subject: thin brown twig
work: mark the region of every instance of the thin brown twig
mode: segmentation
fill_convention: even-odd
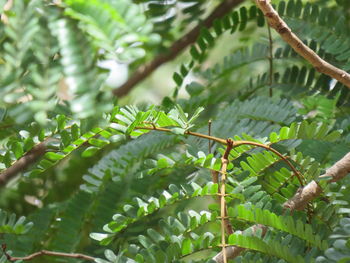
[[[211,136],[211,129],[212,121],[213,120],[209,119],[208,124],[208,135]],[[211,149],[212,145],[211,144],[211,140],[208,140],[208,151],[209,155],[211,153]]]
[[[217,184],[218,182],[218,172],[214,170],[212,170],[210,171],[213,183]],[[212,122],[210,119],[208,122],[208,135],[211,136],[211,126]],[[211,142],[213,141],[209,140],[208,141],[208,153],[211,154],[211,145],[212,147]]]
[[[295,51],[305,59],[311,63],[316,70],[329,76],[337,80],[349,88],[350,88],[350,74],[345,71],[338,68],[327,62],[320,57],[310,48],[301,41],[291,30],[286,23],[282,19],[275,10],[270,3],[270,0],[256,0],[257,6],[261,9],[268,21],[271,27],[275,29],[277,33],[279,33],[283,40],[289,44]]]
[[[167,53],[163,53],[154,58],[151,62],[145,64],[138,68],[128,80],[120,87],[113,90],[113,93],[115,96],[122,97],[128,94],[136,85],[142,81],[152,73],[160,66],[165,63],[172,60],[182,52],[186,48],[191,44],[195,42],[200,34],[200,32],[203,27],[210,28],[213,24],[216,19],[222,17],[230,12],[233,8],[237,6],[245,0],[225,0],[215,8],[211,14],[199,24],[186,34],[178,40],[173,43],[169,48]]]
[[[242,140],[243,141],[233,141],[233,148],[243,145],[250,145],[258,147],[263,148],[272,152],[282,159],[290,168],[293,172],[294,174],[297,178],[301,186],[305,185],[304,184],[304,180],[300,173],[298,171],[294,166],[288,159],[288,158],[283,155],[273,148],[267,145],[260,143],[250,141],[246,141]],[[227,145],[227,140],[220,138],[199,133],[196,132],[186,131],[185,134],[214,141],[224,145]],[[154,130],[158,131],[171,132],[171,129],[159,127],[135,127],[135,129],[142,130]]]
[[[228,214],[227,206],[225,206],[225,216],[224,214],[225,225],[224,223],[226,233],[229,235],[233,234],[234,233],[232,225],[229,219]],[[213,183],[218,184],[218,176],[219,172],[214,170],[211,170],[211,174],[213,182]],[[221,190],[219,187],[219,192],[218,196],[227,196],[227,194],[223,194],[222,195]],[[220,206],[221,203],[220,198],[216,198],[216,200]]]
[[[74,258],[78,258],[90,261],[95,261],[95,258],[90,256],[78,253],[69,253],[59,252],[44,250],[39,251],[34,253],[27,256],[21,257],[14,257],[8,254],[6,250],[6,244],[2,244],[2,248],[3,252],[6,257],[8,261],[14,262],[18,260],[29,261],[37,257],[44,256],[44,255],[49,256],[63,257]]]
[[[220,173],[221,175],[221,183],[220,192],[221,196],[220,201],[220,206],[221,228],[221,241],[224,263],[227,263],[226,250],[226,234],[227,222],[229,222],[229,218],[226,218],[227,212],[226,202],[225,198],[226,190],[225,188],[226,184],[226,173],[229,160],[228,161],[229,154],[233,147],[234,142],[230,139],[227,139],[226,148],[225,152],[222,158],[222,164]]]

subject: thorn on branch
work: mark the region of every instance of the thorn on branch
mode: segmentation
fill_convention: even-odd
[[[233,147],[234,143],[235,142],[231,139],[227,139],[226,142],[227,146],[223,157],[224,160],[228,160],[228,158],[229,154]]]

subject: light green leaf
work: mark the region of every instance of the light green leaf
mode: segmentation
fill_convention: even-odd
[[[187,238],[182,242],[181,251],[182,255],[186,255],[191,253],[192,251],[192,247],[191,240],[188,238]]]
[[[82,152],[82,157],[90,157],[94,155],[99,149],[100,151],[100,148],[92,146],[84,150],[83,154]]]
[[[47,152],[44,157],[48,159],[53,161],[57,161],[63,159],[65,156],[62,154],[55,153],[53,152]]]

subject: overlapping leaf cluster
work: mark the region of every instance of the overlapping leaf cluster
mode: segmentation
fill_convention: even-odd
[[[189,49],[190,60],[182,64],[172,76],[177,88],[157,106],[134,105],[114,107],[104,83],[106,75],[97,65],[98,61],[108,59],[130,63],[130,69],[164,49],[179,31],[186,30],[187,23],[196,21],[202,15],[207,3],[199,1],[143,1],[79,0],[51,1],[27,0],[14,2],[13,9],[4,13],[9,21],[1,25],[0,72],[1,107],[0,112],[0,169],[5,172],[41,145],[46,153],[2,190],[0,203],[19,214],[28,214],[28,220],[0,210],[0,240],[8,245],[9,253],[16,256],[24,256],[43,248],[63,252],[79,251],[96,256],[96,262],[213,262],[213,256],[220,251],[219,184],[211,182],[220,170],[225,140],[231,137],[236,144],[230,153],[227,170],[226,199],[229,220],[236,232],[227,236],[227,243],[248,249],[233,262],[311,262],[347,262],[349,254],[348,233],[349,193],[348,182],[328,184],[317,177],[348,151],[350,125],[348,102],[349,91],[318,73],[273,35],[272,58],[263,15],[256,7],[247,2],[240,9],[214,21],[213,28],[203,28],[197,40]],[[323,58],[345,69],[349,68],[347,1],[336,1],[344,10],[334,5],[335,1],[308,3],[292,0],[287,2],[279,1],[276,9],[307,44]],[[312,180],[317,180],[324,193],[304,210],[291,214],[283,208],[283,203],[292,197],[298,189]],[[224,50],[221,58],[215,50],[227,36],[233,44]],[[210,132],[214,139],[208,146],[208,120],[212,120]],[[256,229],[254,225],[266,225],[266,233]],[[269,59],[273,60],[274,68],[269,67]],[[271,88],[273,92],[272,98],[267,97]],[[0,263],[7,259],[2,255]],[[188,96],[184,98],[183,87]]]

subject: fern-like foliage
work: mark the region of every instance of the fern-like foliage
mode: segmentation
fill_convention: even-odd
[[[349,255],[348,232],[349,180],[332,183],[317,177],[348,152],[350,124],[348,102],[349,90],[316,71],[268,29],[262,12],[249,1],[215,20],[210,28],[204,27],[172,76],[176,89],[158,105],[142,104],[125,106],[131,99],[112,101],[106,79],[108,74],[97,65],[106,60],[124,64],[131,74],[140,64],[166,52],[171,43],[196,25],[215,7],[209,2],[193,0],[154,1],[150,0],[111,0],[15,1],[5,8],[0,0],[1,21],[0,28],[0,171],[5,174],[42,146],[45,152],[20,175],[16,177],[1,190],[0,235],[1,243],[6,243],[9,255],[20,257],[45,249],[69,253],[83,253],[96,257],[96,262],[215,262],[214,256],[221,251],[223,244],[239,246],[247,250],[232,262],[347,262]],[[348,4],[341,0],[305,2],[298,0],[278,1],[276,9],[301,39],[322,58],[343,69],[349,69]],[[323,188],[321,194],[301,210],[290,212],[282,205],[313,179]],[[44,257],[34,261],[74,262],[80,259],[48,258]],[[227,156],[226,183],[222,185],[223,156]],[[226,153],[229,137],[233,142],[233,149]],[[219,206],[224,200],[228,211]],[[0,262],[6,262],[6,255],[1,255]],[[11,213],[27,215],[18,218]],[[233,234],[226,230],[231,227],[235,230]]]
[[[305,262],[301,254],[295,255],[288,247],[281,244],[280,240],[270,240],[266,242],[263,241],[257,237],[251,236],[247,236],[234,234],[229,237],[229,245],[236,245],[240,247],[246,248],[264,253],[268,254],[268,255],[280,258],[288,262],[294,263],[301,262]]]
[[[316,262],[346,262],[350,259],[349,242],[350,233],[349,232],[349,222],[350,224],[349,218],[344,218],[340,220],[339,226],[335,228],[334,232],[330,237],[335,240],[331,248],[327,249],[325,252],[325,257],[323,256],[317,258]]]
[[[200,187],[199,185],[193,184],[188,187],[182,185],[181,190],[175,185],[170,185],[168,191],[164,191],[158,198],[152,197],[146,202],[140,198],[136,198],[137,206],[125,205],[123,208],[125,215],[117,214],[113,215],[113,221],[104,227],[104,230],[114,235],[106,234],[101,234],[95,233],[91,234],[92,238],[102,242],[102,244],[106,244],[111,241],[111,237],[112,237],[119,232],[128,226],[128,225],[136,222],[142,218],[156,212],[165,206],[170,205],[178,201],[199,196],[216,195],[218,192],[218,185],[216,184],[209,183],[205,187]]]
[[[314,234],[311,225],[306,224],[300,221],[294,222],[291,216],[279,216],[267,210],[262,210],[253,206],[247,208],[241,205],[232,212],[231,216],[236,218],[255,222],[266,226],[270,226],[276,229],[281,230],[296,236],[306,241],[310,244],[320,249],[324,249],[328,246],[326,241],[322,240],[320,236]]]
[[[96,47],[103,48],[106,53],[106,58],[113,58],[117,57],[122,60],[129,61],[139,58],[145,55],[145,51],[140,47],[131,46],[134,42],[146,43],[151,41],[158,42],[159,36],[152,34],[152,24],[147,20],[145,15],[141,13],[140,7],[127,1],[89,1],[91,2],[71,0],[73,1],[63,1],[68,7],[65,11],[66,14],[79,21],[80,27],[90,35]]]
[[[152,31],[153,27],[151,23],[141,11],[140,6],[127,1],[81,1],[63,1],[59,3],[49,4],[43,1],[31,0],[13,4],[13,12],[4,28],[0,52],[1,62],[1,104],[9,109],[9,115],[15,123],[27,123],[35,120],[44,125],[52,113],[63,106],[58,103],[63,100],[68,102],[64,110],[70,112],[77,118],[86,118],[96,114],[96,109],[99,114],[111,110],[112,105],[101,91],[106,88],[104,82],[107,76],[96,67],[98,59],[117,59],[129,63],[145,56],[145,44],[151,46],[159,42],[160,37]],[[84,46],[83,50],[80,45]]]
[[[15,214],[9,214],[6,212],[2,210],[0,210],[0,233],[3,234],[23,234],[29,231],[29,229],[33,226],[33,222],[25,222],[26,218],[23,216],[17,219]]]

